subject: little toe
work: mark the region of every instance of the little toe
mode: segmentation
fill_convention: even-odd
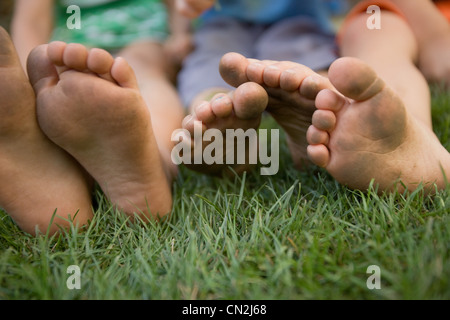
[[[182,128],[186,130],[190,133],[191,137],[195,136],[196,129],[200,126],[201,126],[201,132],[205,132],[207,129],[206,125],[199,120],[196,116],[197,115],[188,115],[183,119],[182,124]]]
[[[31,83],[36,93],[38,93],[50,83],[48,82],[55,82],[58,78],[58,74],[54,64],[50,59],[48,53],[48,45],[40,45],[32,50],[28,58],[27,65],[28,75]]]
[[[197,119],[203,123],[206,124],[213,122],[216,118],[216,116],[213,111],[212,107],[210,103],[205,101],[194,108],[194,111]]]

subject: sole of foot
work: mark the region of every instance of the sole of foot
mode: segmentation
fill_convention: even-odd
[[[401,100],[369,66],[354,58],[341,58],[332,65],[329,71],[329,79],[338,91],[324,90],[317,96],[316,103],[317,110],[313,116],[312,125],[308,131],[308,154],[312,162],[321,167],[326,168],[329,173],[341,183],[353,189],[366,190],[373,181],[380,191],[405,190],[413,190],[422,184],[427,191],[433,191],[436,184],[438,188],[445,188],[445,174],[449,174],[450,157],[448,152],[441,144],[432,130],[409,114],[406,107]]]
[[[37,112],[39,124],[47,136],[56,144],[72,155],[89,173],[97,182],[110,201],[119,209],[132,217],[136,215],[146,218],[157,218],[167,215],[171,210],[172,200],[169,182],[166,176],[152,129],[149,110],[141,96],[134,73],[126,61],[120,57],[115,59],[107,52],[100,49],[88,49],[81,45],[54,42],[47,45],[41,46],[32,52],[29,59],[35,63],[29,69],[29,75],[37,96]]]

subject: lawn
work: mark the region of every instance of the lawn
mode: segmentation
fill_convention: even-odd
[[[85,232],[70,231],[55,237],[40,236],[35,238],[21,232],[4,212],[0,212],[0,299],[250,299],[450,299],[450,187],[432,196],[424,196],[420,189],[414,193],[377,195],[375,187],[365,192],[353,191],[339,185],[323,169],[301,174],[293,169],[285,146],[281,150],[281,173],[272,177],[260,177],[257,172],[226,180],[199,175],[182,168],[180,176],[173,186],[175,203],[171,219],[164,224],[148,223],[128,224],[120,213],[115,212],[99,191],[96,196],[98,206],[94,219]],[[450,94],[433,88],[433,109],[435,129],[442,142],[450,151]],[[381,289],[370,290],[367,285],[369,266],[379,266]],[[80,289],[70,290],[66,282],[72,274],[66,272],[71,265],[79,266]],[[267,118],[263,126],[271,128],[276,126]]]

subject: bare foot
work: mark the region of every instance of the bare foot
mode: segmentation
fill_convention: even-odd
[[[1,98],[0,111],[0,204],[18,225],[22,230],[34,235],[37,227],[41,233],[45,233],[49,227],[50,234],[58,231],[58,226],[67,227],[69,218],[82,225],[92,217],[91,199],[90,195],[92,180],[72,157],[48,139],[41,130],[36,120],[36,108],[34,92],[21,66],[14,48],[6,31],[0,27],[0,94]],[[55,211],[56,215],[51,226],[50,224]],[[32,63],[38,63],[35,59]]]
[[[30,67],[29,74],[37,96],[37,111],[39,124],[44,132],[52,141],[71,154],[93,177],[113,204],[131,216],[136,214],[148,217],[162,217],[171,211],[172,202],[170,186],[163,167],[153,133],[149,111],[140,94],[134,74],[126,61],[120,58],[115,59],[106,51],[98,49],[87,50],[83,45],[55,42],[40,47],[31,54],[32,59],[41,61],[41,64]],[[40,68],[41,65],[52,65],[52,68]]]
[[[409,114],[402,101],[385,84],[372,69],[359,60],[352,58],[341,58],[330,67],[329,78],[334,86],[342,95],[330,90],[321,91],[316,100],[317,111],[313,115],[313,123],[308,132],[308,155],[315,164],[325,168],[341,183],[353,189],[367,190],[372,180],[379,186],[379,191],[391,191],[397,188],[401,191],[406,187],[412,191],[422,183],[432,192],[434,182],[440,188],[444,188],[446,183],[443,172],[448,176],[450,172],[450,156],[432,131]]]
[[[268,111],[285,131],[287,135],[288,143],[295,166],[299,169],[304,169],[309,163],[306,150],[308,145],[306,137],[306,133],[311,123],[312,116],[315,110],[315,98],[321,90],[332,87],[328,80],[302,65],[291,62],[261,61],[252,59],[248,59],[237,53],[229,53],[222,58],[220,66],[220,72],[225,81],[236,87],[251,81],[261,85],[267,92],[269,96]]]
[[[231,167],[233,171],[239,174],[253,167],[248,161],[251,154],[257,152],[257,143],[248,143],[245,151],[241,150],[226,150],[226,130],[241,129],[245,132],[250,129],[257,129],[261,122],[262,115],[267,106],[268,100],[267,94],[263,88],[257,84],[253,83],[248,83],[227,94],[223,93],[216,94],[210,101],[205,101],[194,108],[193,113],[185,118],[183,122],[183,128],[188,131],[191,139],[192,153],[192,163],[185,165],[193,170],[214,175],[219,175],[232,173],[227,170]],[[199,129],[204,133],[209,129],[218,129],[223,137],[223,148],[220,152],[221,163],[209,164],[202,161],[202,164],[195,164],[194,157],[195,149],[198,143],[202,144],[202,152],[212,144],[205,141],[195,141],[195,124],[203,126]],[[237,159],[238,151],[246,153],[245,163],[238,163]],[[235,156],[232,161],[227,160],[227,152],[229,156],[231,151]]]

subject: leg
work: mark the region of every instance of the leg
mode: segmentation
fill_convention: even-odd
[[[388,86],[392,88],[400,97],[405,104],[411,114],[431,128],[431,104],[429,88],[425,79],[415,65],[417,61],[419,52],[416,40],[407,23],[396,14],[388,11],[382,11],[382,30],[371,30],[366,27],[367,19],[367,14],[362,14],[354,18],[341,36],[341,56],[355,57],[363,61],[373,68],[381,78],[385,80]]]
[[[313,123],[308,132],[308,155],[314,163],[325,168],[340,182],[352,188],[366,190],[373,178],[380,191],[389,191],[395,188],[414,190],[421,183],[425,184],[428,191],[432,191],[434,182],[440,189],[445,188],[446,180],[444,174],[450,176],[450,156],[432,131],[431,118],[430,95],[427,83],[414,64],[417,54],[417,47],[414,38],[405,21],[392,13],[383,11],[383,26],[381,30],[373,31],[366,28],[367,16],[363,14],[353,19],[342,36],[342,54],[354,57],[342,58],[335,62],[329,70],[329,79],[339,93],[329,90],[321,91],[316,100],[317,111],[313,114]],[[367,48],[377,48],[376,53]]]
[[[254,55],[253,51],[255,40],[259,35],[261,29],[229,18],[216,18],[212,21],[208,21],[194,33],[194,50],[187,58],[184,63],[178,78],[180,94],[184,105],[192,111],[197,106],[205,101],[210,101],[217,93],[227,93],[234,89],[227,84],[221,77],[218,68],[221,57],[226,53],[231,51],[250,56]]]
[[[68,226],[67,218],[82,225],[87,223],[92,216],[91,199],[92,180],[89,176],[70,155],[49,140],[40,129],[36,119],[36,105],[34,92],[28,80],[23,71],[7,32],[0,28],[0,83],[2,102],[0,106],[0,179],[2,183],[0,187],[0,204],[22,229],[28,233],[35,234],[37,228],[41,233],[45,233],[49,227],[51,233],[58,231],[58,225],[64,227]],[[45,70],[46,66],[39,60],[33,60],[30,62]],[[55,211],[56,215],[52,225],[49,224]]]
[[[222,78],[218,69],[221,57],[230,50],[236,51],[250,55],[252,52],[253,44],[260,29],[231,19],[217,19],[217,21],[209,22],[195,34],[195,51],[187,58],[179,77],[180,91],[184,103],[190,110],[190,114],[183,122],[183,127],[190,132],[192,138],[194,134],[194,124],[196,120],[203,123],[205,129],[217,129],[225,133],[225,129],[256,129],[260,124],[261,116],[267,105],[267,95],[261,87],[254,84],[242,87],[235,91]],[[222,175],[228,169],[228,165],[186,165],[191,169],[205,173]],[[250,168],[250,165],[234,165],[230,164],[235,172],[241,172]],[[207,143],[203,143],[203,148],[207,147]],[[194,141],[190,144],[195,149]],[[249,146],[249,151],[255,146]],[[222,155],[226,156],[226,150]]]
[[[39,66],[29,68],[29,75],[37,96],[37,111],[39,123],[42,129],[51,140],[71,154],[91,175],[98,183],[112,203],[131,216],[137,215],[159,218],[171,212],[172,200],[168,176],[167,178],[152,128],[149,110],[139,91],[137,81],[132,70],[125,60],[121,58],[115,59],[104,50],[96,49],[88,50],[80,44],[53,43],[36,48],[30,56],[31,61],[39,60],[41,65],[52,66],[43,71]]]
[[[142,42],[130,46],[121,51],[119,55],[126,59],[135,73],[141,94],[149,109],[152,116],[152,126],[162,159],[163,165],[170,182],[177,176],[177,168],[173,163],[171,159],[171,153],[173,146],[171,139],[172,133],[176,130],[180,128],[184,115],[184,109],[180,100],[177,92],[168,75],[170,74],[170,68],[164,56],[164,53],[160,44],[148,42]]]

